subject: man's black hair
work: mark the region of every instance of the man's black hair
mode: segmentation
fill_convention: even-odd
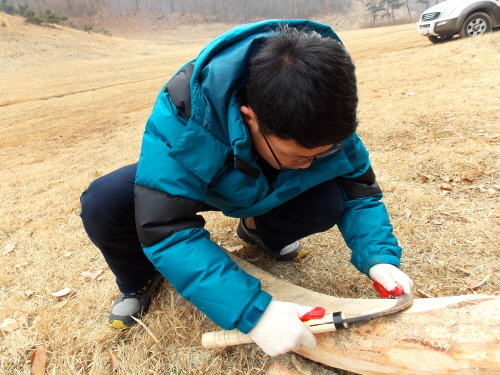
[[[288,26],[284,26],[268,37],[256,55],[251,59],[249,69],[249,79],[246,93],[248,106],[254,111],[259,125],[264,133],[271,134],[283,139],[292,139],[305,148],[311,148],[338,143],[352,135],[357,127],[357,105],[358,101],[355,68],[350,56],[342,44],[330,37],[324,37],[313,31],[295,29]]]

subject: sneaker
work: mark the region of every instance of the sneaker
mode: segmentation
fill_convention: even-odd
[[[121,293],[116,299],[109,317],[109,324],[112,328],[121,329],[128,329],[137,323],[132,317],[138,318],[144,313],[146,312],[150,304],[152,295],[157,287],[164,278],[159,272],[156,272],[154,276],[148,281],[146,285],[138,291],[130,293]]]
[[[301,242],[296,241],[292,243],[281,249],[279,253],[268,248],[263,242],[259,235],[257,230],[249,229],[246,224],[244,219],[240,219],[237,229],[237,235],[245,242],[251,245],[256,245],[260,247],[267,254],[273,258],[278,261],[291,261],[300,259],[306,256],[307,252],[300,243]]]

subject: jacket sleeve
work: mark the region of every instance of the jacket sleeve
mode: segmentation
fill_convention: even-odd
[[[339,178],[343,188],[344,200],[344,211],[338,223],[338,227],[347,245],[352,250],[351,262],[358,270],[367,275],[370,268],[375,264],[386,263],[399,266],[402,251],[393,233],[393,229],[385,206],[382,200],[382,192],[377,183],[368,158],[368,153],[360,141],[357,147],[357,161],[353,164],[357,165],[356,170]]]
[[[136,185],[135,190],[136,220],[139,237],[146,255],[155,266],[171,283],[178,292],[202,311],[212,320],[224,329],[236,328],[245,333],[249,332],[259,319],[271,300],[271,295],[261,290],[259,280],[240,269],[217,244],[210,240],[208,232],[204,229],[204,219],[196,213],[203,209],[204,203],[176,196],[140,185]]]

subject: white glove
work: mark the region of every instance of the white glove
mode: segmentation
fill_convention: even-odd
[[[272,300],[267,308],[261,318],[252,330],[248,334],[257,345],[268,355],[274,356],[298,349],[303,345],[309,348],[316,347],[316,340],[314,336],[301,321],[300,317],[313,309],[312,307],[302,306],[294,303],[277,301]]]
[[[409,276],[393,265],[389,264],[376,264],[369,269],[369,275],[372,280],[380,284],[389,292],[393,291],[397,287],[398,283],[404,290],[404,293],[411,293],[413,285],[413,281],[411,280]]]

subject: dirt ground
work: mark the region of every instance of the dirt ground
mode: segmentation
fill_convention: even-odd
[[[206,42],[231,26],[221,24],[168,30],[151,40],[120,39],[63,28],[28,26],[18,18],[0,13],[4,26],[0,27],[0,188],[0,372],[9,375],[29,373],[31,357],[37,346],[47,349],[45,374],[349,374],[342,370],[328,368],[291,354],[270,359],[253,345],[217,350],[201,349],[201,334],[216,327],[165,283],[143,323],[125,333],[107,328],[107,315],[117,292],[113,278],[99,252],[85,236],[79,217],[79,196],[93,179],[137,160],[144,125],[159,89],[184,62],[195,56]],[[369,150],[399,242],[404,249],[402,269],[414,279],[416,296],[422,298],[469,294],[500,294],[499,202],[500,178],[500,94],[500,33],[435,46],[417,34],[414,24],[372,29],[344,31],[340,35],[356,63],[360,95],[359,132]],[[348,263],[350,254],[336,229],[303,240],[310,254],[299,263],[277,264],[247,245],[238,254],[267,271],[312,290],[341,297],[377,298],[368,279]],[[216,214],[205,215],[214,241],[227,248],[242,245],[234,232],[236,220]],[[52,295],[66,288],[72,290],[62,296]]]

